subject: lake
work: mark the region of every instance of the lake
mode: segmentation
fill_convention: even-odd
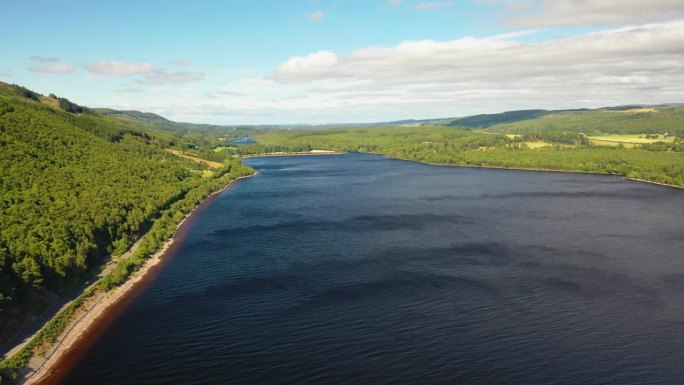
[[[361,154],[342,155],[253,158],[245,162],[259,171],[259,176],[239,181],[200,213],[179,249],[145,290],[120,314],[66,376],[63,384],[677,384],[684,376],[684,191],[628,181],[618,177],[556,173],[440,167]]]

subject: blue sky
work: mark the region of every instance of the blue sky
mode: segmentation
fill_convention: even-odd
[[[464,0],[442,1],[398,0],[149,1],[0,1],[0,44],[3,48],[0,72],[1,81],[20,84],[42,93],[54,93],[84,105],[156,112],[174,120],[222,124],[253,124],[355,122],[457,116],[525,108],[573,108],[635,103],[684,102],[684,59],[681,48],[684,37],[684,2],[677,0],[623,1],[539,0]]]

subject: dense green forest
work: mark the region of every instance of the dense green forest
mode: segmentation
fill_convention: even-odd
[[[180,201],[193,191],[206,188],[228,172],[238,170],[238,164],[228,162],[225,169],[207,173],[203,165],[176,156],[163,149],[174,141],[170,135],[154,132],[101,114],[52,95],[45,97],[22,87],[0,84],[0,259],[0,342],[9,336],[28,318],[85,281],[110,253],[121,254],[176,202]]]
[[[412,126],[407,127],[371,127],[332,131],[273,131],[254,135],[257,144],[221,149],[221,153],[242,155],[279,152],[305,152],[313,150],[331,150],[349,152],[366,152],[386,154],[391,157],[448,165],[497,167],[602,173],[614,174],[684,187],[684,146],[677,140],[668,144],[659,142],[630,149],[619,147],[592,146],[584,134],[554,130],[541,130],[522,135],[509,135],[477,131],[461,127],[429,126]],[[533,144],[541,141],[542,148],[532,148]]]

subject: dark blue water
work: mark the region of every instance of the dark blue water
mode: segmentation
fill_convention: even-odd
[[[178,254],[143,294],[121,315],[64,380],[64,384],[679,384],[684,376],[684,191],[626,181],[618,177],[438,167],[388,159],[378,156],[353,154],[340,156],[261,158],[248,161],[261,175],[238,183],[201,214]]]

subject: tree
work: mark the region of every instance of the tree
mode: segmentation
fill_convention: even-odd
[[[20,261],[16,262],[12,265],[13,270],[22,281],[31,286],[35,287],[39,287],[43,282],[43,277],[41,271],[40,266],[36,260],[32,257],[28,256],[24,256]]]

